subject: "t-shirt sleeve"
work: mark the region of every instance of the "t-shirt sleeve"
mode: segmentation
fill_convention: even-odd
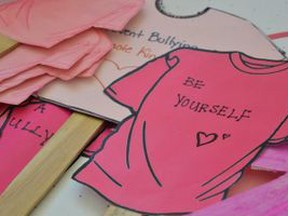
[[[179,60],[175,55],[172,59],[169,54],[162,56],[146,63],[135,70],[127,74],[115,81],[109,86],[105,89],[105,93],[111,97],[115,101],[127,107],[131,108],[135,111],[137,110],[142,100],[149,91],[153,86],[162,76],[179,62]]]

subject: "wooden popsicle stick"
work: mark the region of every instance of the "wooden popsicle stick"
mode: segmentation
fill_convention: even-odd
[[[76,113],[73,113],[71,117],[67,120],[57,133],[53,136],[38,154],[28,164],[2,194],[0,198],[0,215],[23,216],[29,214],[48,192],[81,152],[87,143],[93,138],[95,134],[101,130],[104,123],[104,121],[91,117]]]
[[[104,216],[141,216],[141,214],[133,212],[117,207],[111,205],[111,206],[108,207],[107,211],[106,211]]]
[[[18,46],[19,44],[18,42],[14,40],[0,34],[0,57],[1,57],[8,53]]]

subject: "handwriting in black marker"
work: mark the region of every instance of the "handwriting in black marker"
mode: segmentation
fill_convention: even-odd
[[[205,145],[210,144],[215,141],[217,140],[218,136],[216,133],[210,133],[208,134],[204,132],[198,132],[196,136],[197,142],[196,146],[199,147]]]

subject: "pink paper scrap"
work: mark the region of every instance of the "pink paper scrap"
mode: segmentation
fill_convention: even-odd
[[[100,44],[104,41],[102,40],[106,41],[109,39],[99,30],[91,29],[80,34],[70,39],[68,39],[49,49],[43,48],[27,45],[22,44],[18,47],[0,59],[0,81],[4,80],[34,67],[35,66],[44,66],[66,70],[70,69],[72,66],[86,55],[90,53],[97,47],[104,47]]]
[[[22,43],[45,47],[51,47],[56,44],[65,39],[73,36],[92,27],[116,30],[121,30],[125,25],[140,9],[144,5],[144,0],[80,0],[82,1],[76,0],[36,0],[19,0],[10,4],[0,5],[0,33],[16,40]]]
[[[268,183],[255,188],[235,196],[223,201],[201,210],[195,212],[189,215],[194,216],[224,216],[228,215],[243,216],[287,216],[288,208],[288,175],[286,174]]]
[[[271,146],[267,146],[263,151],[259,157],[251,165],[253,169],[262,169],[264,170],[286,172],[288,171],[288,147],[287,143],[283,143],[285,144],[280,145],[282,144]]]

